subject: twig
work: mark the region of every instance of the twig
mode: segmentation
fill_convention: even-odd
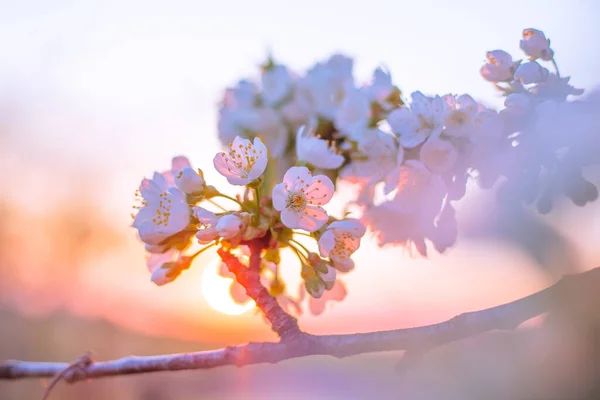
[[[91,354],[88,352],[77,358],[73,363],[69,364],[62,370],[55,375],[46,388],[42,397],[41,400],[46,400],[50,394],[55,385],[68,373],[76,369],[82,369],[86,367],[92,363]]]
[[[63,379],[69,383],[85,379],[121,375],[168,371],[208,369],[226,365],[244,365],[262,363],[274,363],[289,359],[314,355],[328,355],[339,358],[365,353],[398,350],[413,350],[424,351],[446,343],[466,338],[491,330],[513,330],[524,321],[556,308],[562,303],[583,295],[588,296],[592,293],[600,293],[600,267],[586,272],[565,277],[553,286],[516,301],[483,310],[465,313],[441,323],[413,328],[364,333],[316,336],[303,333],[277,343],[254,343],[203,352],[142,357],[132,356],[105,362],[96,362],[75,370],[65,371]],[[6,361],[0,365],[0,379],[52,377],[69,367],[69,363],[52,363],[17,361]]]

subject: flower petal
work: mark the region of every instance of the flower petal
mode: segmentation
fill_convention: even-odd
[[[311,204],[319,205],[323,205],[328,203],[331,199],[333,195],[335,188],[333,183],[330,178],[324,175],[318,175],[312,178],[312,183],[306,188],[305,193],[308,200],[312,202]]]
[[[288,196],[288,192],[286,191],[284,182],[276,185],[273,189],[272,196],[273,206],[276,210],[281,211],[285,209],[286,205],[286,200]]]

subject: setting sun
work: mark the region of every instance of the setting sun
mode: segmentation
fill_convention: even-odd
[[[230,286],[233,281],[232,279],[223,277],[218,274],[218,269],[221,261],[218,257],[205,266],[202,278],[202,292],[208,304],[215,310],[228,315],[239,315],[255,307],[254,300],[243,304],[239,304],[234,301],[230,294]]]

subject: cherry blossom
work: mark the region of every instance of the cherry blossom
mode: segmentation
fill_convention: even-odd
[[[554,52],[549,48],[550,42],[545,36],[543,32],[532,28],[523,29],[522,37],[524,38],[520,42],[521,49],[529,56],[533,59],[540,58],[547,61],[551,60],[554,56]]]
[[[527,62],[520,65],[515,72],[514,78],[520,81],[524,84],[530,84],[539,83],[548,79],[549,73],[547,69],[543,67],[535,61],[530,61],[532,62]]]
[[[395,90],[390,73],[381,68],[377,68],[374,72],[371,84],[367,87],[367,92],[370,100],[379,104],[386,110],[390,109],[392,105],[388,100]]]
[[[431,135],[442,130],[443,126],[445,110],[445,105],[443,100],[440,96],[430,97],[425,96],[420,92],[415,92],[411,95],[412,101],[410,108],[403,107],[393,111],[388,115],[387,120],[393,132],[399,136],[399,141],[402,146],[406,148],[413,148],[421,144]]]
[[[473,131],[473,120],[478,112],[478,104],[472,97],[467,94],[464,94],[457,97],[450,95],[443,96],[446,106],[444,120],[445,129],[443,134],[454,137],[468,137]]]
[[[334,189],[334,185],[330,178],[324,175],[313,176],[308,168],[304,167],[292,167],[285,173],[282,183],[276,185],[273,190],[273,205],[275,209],[281,212],[281,220],[283,224],[292,229],[303,229],[310,232],[313,232],[320,228],[327,222],[328,218],[327,213],[321,206],[327,204],[333,195]]]
[[[178,188],[183,192],[190,195],[195,194],[201,194],[206,186],[206,183],[204,179],[203,174],[201,170],[196,171],[190,167],[185,167],[176,174],[175,179],[175,183]]]
[[[292,76],[286,67],[282,65],[274,65],[264,69],[262,76],[262,97],[265,103],[269,106],[273,106],[281,102],[289,93],[292,90],[293,84]]]
[[[175,234],[185,229],[189,223],[190,215],[189,207],[187,204],[185,194],[177,188],[169,185],[166,178],[161,174],[155,173],[152,179],[144,179],[141,184],[139,189],[142,199],[142,206],[134,219],[133,226],[137,229],[141,240],[146,243],[153,245],[158,244],[170,236]]]
[[[231,239],[235,237],[241,233],[243,229],[247,222],[242,216],[237,213],[232,213],[220,217],[215,227],[218,235],[219,236],[224,239]]]
[[[481,68],[480,72],[483,78],[492,82],[498,82],[509,81],[513,79],[514,70],[518,67],[519,62],[513,62],[511,55],[503,50],[493,50],[486,53],[488,62]]]
[[[180,251],[171,248],[169,251],[159,254],[154,253],[150,254],[147,260],[147,265],[151,273],[151,281],[157,285],[162,286],[175,280],[183,270],[189,268],[192,260],[190,257],[182,256]]]
[[[305,162],[322,169],[337,169],[344,163],[344,157],[336,152],[327,141],[318,138],[314,136],[309,128],[306,125],[301,127],[298,131],[296,139],[296,153],[299,162]]]
[[[369,129],[363,136],[358,144],[358,149],[350,155],[351,162],[340,171],[340,177],[351,182],[364,183],[380,181],[384,178],[388,171],[402,163],[404,156],[404,150],[402,146],[398,145],[394,137],[386,133],[379,129]]]
[[[371,106],[367,91],[359,89],[354,89],[347,92],[337,110],[334,121],[337,128],[347,136],[357,141],[369,124]]]
[[[259,138],[255,138],[253,143],[246,139],[237,136],[229,146],[229,153],[222,152],[217,154],[214,158],[214,165],[217,171],[227,178],[228,182],[233,185],[246,185],[257,179],[262,175],[266,168],[268,160],[267,155],[267,149]]]
[[[198,219],[199,223],[199,229],[196,234],[198,241],[202,244],[206,244],[211,242],[219,237],[216,227],[219,221],[219,217],[212,212],[201,207],[195,206],[193,209],[194,216]]]
[[[333,263],[333,267],[343,272],[347,272],[354,267],[354,263],[350,257],[359,248],[361,239],[365,233],[365,227],[363,223],[356,219],[349,218],[339,221],[335,221],[328,225],[326,230],[319,239],[318,243],[320,253],[322,257],[329,257]]]
[[[422,146],[419,153],[420,159],[427,167],[431,171],[435,173],[442,173],[451,169],[457,161],[458,153],[454,145],[450,141],[442,139],[437,136],[432,136]]]

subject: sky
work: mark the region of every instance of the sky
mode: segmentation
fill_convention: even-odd
[[[487,50],[504,49],[520,59],[518,44],[523,27],[543,29],[551,40],[562,75],[571,75],[575,87],[592,88],[600,84],[598,48],[600,5],[594,1],[452,1],[306,1],[297,3],[277,1],[67,1],[0,1],[0,122],[7,132],[0,168],[18,173],[2,173],[3,185],[20,189],[2,191],[3,199],[20,205],[32,213],[45,214],[48,203],[68,203],[75,194],[92,198],[95,211],[116,227],[128,227],[134,191],[142,177],[167,168],[173,155],[185,154],[218,186],[226,181],[208,168],[219,146],[216,134],[217,105],[225,88],[243,77],[258,75],[257,68],[269,53],[298,72],[338,51],[356,57],[356,77],[366,82],[375,66],[385,66],[405,95],[417,89],[429,94],[468,93],[481,102],[498,107],[502,103],[491,85],[478,75]],[[427,260],[410,258],[397,248],[378,250],[371,240],[357,255],[357,269],[346,278],[350,293],[348,299],[319,318],[303,317],[300,323],[317,333],[355,330],[359,321],[381,329],[432,322],[470,307],[490,306],[531,292],[548,284],[525,255],[499,244],[460,244],[448,254]],[[126,245],[118,252],[108,253],[88,268],[66,303],[70,310],[87,315],[96,314],[124,324],[149,327],[158,333],[183,334],[193,338],[216,337],[226,330],[233,338],[265,335],[261,319],[250,315],[225,317],[208,308],[199,290],[200,268],[190,272],[186,280],[163,289],[149,284],[141,246],[130,231]],[[133,321],[130,313],[114,313],[116,307],[141,307],[148,312]],[[179,328],[157,327],[155,322],[169,316]]]

